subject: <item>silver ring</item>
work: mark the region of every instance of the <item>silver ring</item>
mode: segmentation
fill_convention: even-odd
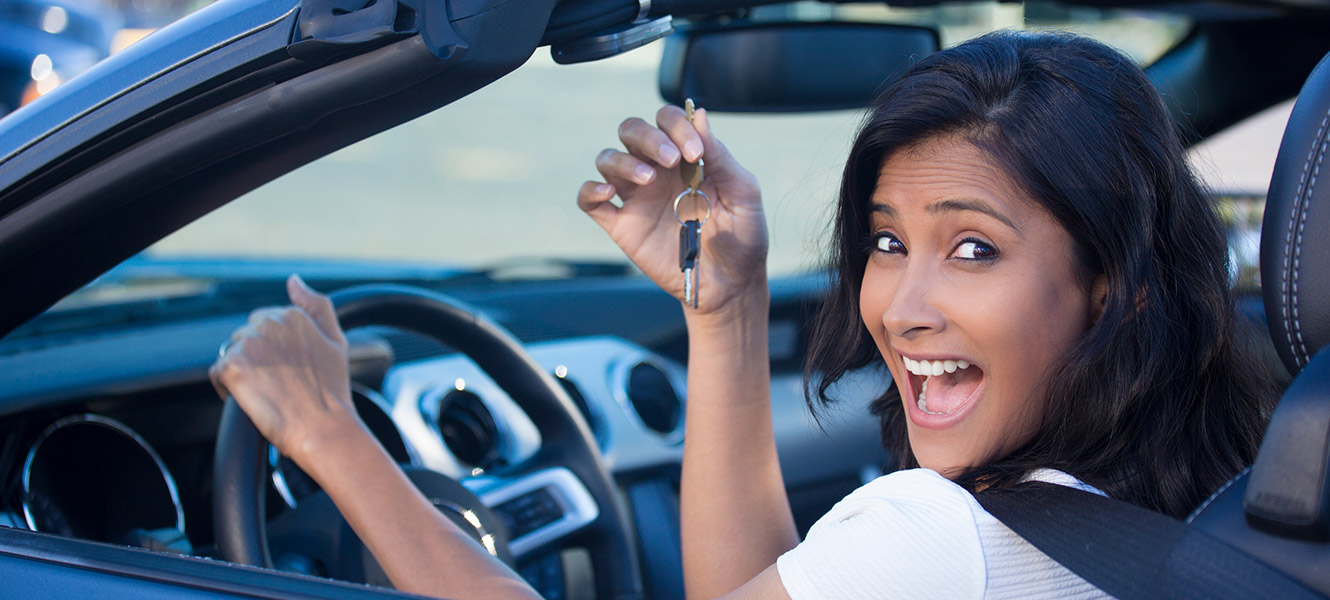
[[[652,5],[652,0],[639,0],[639,11],[633,22],[634,23],[639,23],[646,20],[650,12]]]
[[[706,203],[706,210],[705,214],[698,224],[699,228],[708,222],[711,214],[711,203],[708,196],[700,190],[694,190],[690,188],[683,191],[675,198],[673,206],[676,219],[682,227],[686,223],[679,215],[679,204],[682,199],[687,196],[692,195],[700,196]]]
[[[224,358],[232,343],[232,340],[228,340],[221,344],[218,350],[218,359]]]

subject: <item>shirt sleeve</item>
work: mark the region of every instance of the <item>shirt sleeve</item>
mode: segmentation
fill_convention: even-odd
[[[792,600],[844,600],[878,598],[982,598],[986,580],[983,552],[968,492],[932,471],[917,469],[882,476],[847,496],[811,528],[805,541],[779,558],[776,566],[782,582]]]

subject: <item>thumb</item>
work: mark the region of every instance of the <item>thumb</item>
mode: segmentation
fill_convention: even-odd
[[[694,126],[703,143],[707,175],[719,183],[723,183],[747,176],[747,172],[734,158],[723,143],[715,137],[710,125],[709,114],[705,109],[699,108],[695,111]]]
[[[332,340],[344,345],[346,341],[342,331],[332,304],[328,297],[313,290],[296,274],[292,274],[287,281],[287,290],[292,303],[308,314],[321,331]]]

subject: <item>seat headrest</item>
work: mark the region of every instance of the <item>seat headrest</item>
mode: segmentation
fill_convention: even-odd
[[[1330,133],[1330,55],[1326,55],[1309,76],[1297,99],[1280,145],[1266,204],[1261,243],[1261,278],[1267,322],[1277,351],[1292,375],[1296,375],[1330,338],[1330,173],[1330,163],[1325,161]]]

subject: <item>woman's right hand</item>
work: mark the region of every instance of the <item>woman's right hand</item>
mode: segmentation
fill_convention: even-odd
[[[608,149],[597,155],[596,166],[607,183],[588,181],[579,190],[578,203],[609,235],[631,261],[664,290],[683,300],[684,278],[678,264],[679,225],[673,206],[675,198],[686,189],[679,170],[681,159],[693,162],[702,157],[705,164],[705,181],[700,188],[711,200],[711,215],[701,230],[702,250],[699,262],[699,313],[717,313],[754,294],[766,294],[767,231],[757,180],[731,156],[726,148],[712,135],[706,110],[698,109],[691,124],[680,107],[669,105],[657,112],[655,127],[636,117],[622,122],[618,133],[626,151]],[[693,218],[687,197],[680,204],[681,217]],[[622,207],[610,203],[616,192],[622,200]],[[699,202],[698,210],[705,212],[705,203]]]

